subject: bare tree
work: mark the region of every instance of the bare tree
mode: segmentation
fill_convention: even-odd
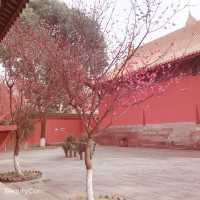
[[[116,7],[109,3],[98,1],[96,0],[91,12],[85,9],[88,14],[96,20],[101,27],[103,38],[106,34],[108,39],[108,49],[109,61],[102,72],[98,73],[95,69],[96,60],[95,49],[99,42],[98,39],[93,47],[88,51],[87,45],[91,47],[78,18],[73,18],[73,23],[76,30],[74,43],[64,47],[63,50],[67,56],[60,75],[63,81],[63,86],[65,89],[65,100],[81,117],[85,132],[87,136],[87,144],[85,150],[85,165],[87,173],[86,177],[87,199],[94,200],[94,196],[92,180],[92,149],[93,139],[112,124],[112,112],[119,106],[123,99],[129,97],[126,107],[131,101],[131,105],[139,104],[143,101],[164,90],[165,87],[158,85],[158,78],[165,80],[171,77],[171,70],[170,65],[165,65],[161,66],[162,76],[158,76],[157,72],[148,68],[148,65],[140,65],[141,69],[128,68],[129,62],[135,59],[144,60],[143,55],[137,56],[136,54],[138,50],[150,34],[168,26],[170,21],[178,11],[183,9],[186,5],[171,5],[174,9],[162,7],[163,1],[159,0],[155,0],[139,1],[135,0],[131,2],[131,10],[127,10],[126,27],[123,37],[119,41],[112,31],[114,14]],[[91,65],[90,71],[86,71],[84,65]],[[79,1],[78,6],[84,9],[83,2]],[[110,17],[105,17],[108,12]],[[89,58],[94,58],[92,63]],[[106,22],[103,20],[106,18]]]
[[[116,5],[105,1],[95,1],[91,9],[85,8],[83,1],[76,1],[80,9],[87,14],[88,17],[97,22],[98,26],[101,31],[101,37],[97,39],[91,43],[88,39],[88,35],[83,26],[82,15],[76,12],[70,17],[74,27],[68,38],[64,37],[59,27],[44,24],[35,32],[28,26],[23,29],[18,29],[19,33],[18,41],[11,38],[6,41],[5,46],[10,46],[9,53],[12,52],[12,61],[16,67],[16,72],[20,69],[19,77],[23,74],[23,80],[32,81],[31,90],[39,94],[38,98],[32,98],[31,93],[26,90],[26,94],[29,100],[34,99],[40,103],[40,95],[46,95],[48,101],[42,101],[44,108],[50,105],[53,101],[61,96],[65,100],[65,104],[70,106],[80,115],[87,138],[87,143],[85,147],[86,186],[88,200],[94,200],[94,195],[92,179],[93,178],[92,157],[92,153],[93,139],[112,124],[112,118],[108,120],[114,110],[120,103],[123,98],[129,96],[133,99],[132,105],[139,103],[150,97],[161,90],[157,83],[157,74],[148,69],[148,65],[142,65],[140,70],[129,69],[128,66],[130,61],[134,59],[144,60],[143,55],[136,56],[138,50],[150,34],[165,27],[177,12],[185,6],[177,5],[177,9],[163,8],[161,0],[150,0],[142,1],[132,0],[130,9],[126,11],[125,29],[122,33],[122,37],[118,38],[112,30],[115,23],[115,15]],[[101,38],[105,37],[108,38],[107,43],[108,62],[104,65],[102,70],[96,70],[99,63],[97,61],[98,54],[96,50],[101,43]],[[35,73],[38,69],[43,71],[45,67],[49,73],[45,73],[45,79],[41,79],[41,76],[37,77],[39,73]],[[170,66],[163,66],[163,74],[169,78]],[[151,88],[151,91],[143,95],[144,88]],[[20,42],[22,38],[26,41],[22,46]],[[49,87],[43,85],[47,81]],[[73,41],[67,39],[72,37]],[[59,95],[56,91],[60,91]],[[130,91],[134,93],[130,95]],[[32,42],[32,35],[34,37]]]
[[[32,120],[35,113],[39,113],[42,123],[41,131],[44,132],[46,117],[46,113],[49,107],[59,96],[60,91],[54,83],[55,79],[55,68],[57,60],[56,57],[56,49],[58,49],[58,45],[54,41],[53,37],[50,36],[49,29],[45,28],[46,24],[42,26],[38,26],[37,32],[35,31],[33,26],[20,20],[18,20],[6,37],[2,44],[5,53],[1,55],[4,68],[5,68],[5,81],[10,93],[10,109],[11,123],[17,124],[17,127],[14,150],[14,163],[15,169],[18,174],[22,174],[18,159],[20,148],[20,144],[31,132],[33,128]]]

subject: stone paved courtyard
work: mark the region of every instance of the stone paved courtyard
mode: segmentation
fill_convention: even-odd
[[[196,151],[172,150],[151,149],[133,148],[105,147],[97,146],[96,156],[94,160],[94,183],[96,194],[119,194],[132,200],[200,200],[200,152]],[[84,193],[84,178],[85,174],[84,165],[82,161],[64,158],[64,154],[61,148],[26,151],[21,152],[21,162],[24,169],[37,169],[43,171],[43,178],[36,180],[27,182],[19,183],[6,184],[6,186],[18,191],[28,200],[67,200],[70,195],[76,195]],[[11,153],[0,154],[1,165],[0,166],[1,171],[11,170],[12,166]]]

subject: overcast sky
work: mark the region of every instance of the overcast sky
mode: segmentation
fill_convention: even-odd
[[[153,40],[177,29],[184,27],[187,20],[187,19],[189,12],[198,20],[200,20],[200,0],[190,0],[190,7],[188,7],[176,15],[176,17],[172,20],[175,22],[175,26],[172,27],[167,29],[163,29],[149,36],[149,38],[145,41],[147,42]],[[118,22],[117,27],[114,28],[116,29],[113,29],[114,32],[120,35],[120,29],[123,28],[124,24],[124,16],[129,8],[130,8],[130,0],[116,0],[117,1],[116,12],[117,13],[115,17],[115,18]],[[180,1],[183,5],[186,1],[187,0],[163,0],[164,3],[163,6],[164,7],[171,3],[172,1],[175,5],[176,4]],[[94,4],[95,1],[104,1],[102,0],[84,0],[82,1],[87,2],[88,7]],[[72,1],[78,1],[76,0],[61,0],[59,1],[63,1],[69,6],[70,6]],[[2,68],[0,64],[0,73],[1,75]],[[145,1],[143,0],[137,0],[140,1]],[[114,1],[116,1],[115,0],[111,0]]]
[[[175,5],[179,3],[179,1],[182,5],[189,1],[190,6],[185,9],[177,14],[175,18],[174,17],[173,22],[175,22],[175,26],[160,30],[160,31],[153,34],[147,39],[147,42],[154,39],[164,35],[175,30],[183,27],[184,26],[188,16],[189,12],[198,20],[200,20],[200,0],[163,0],[163,2],[164,2],[162,6],[165,7],[173,2]],[[112,1],[117,1],[117,5],[116,14],[117,12],[116,19],[120,20],[119,21],[118,28],[117,27],[118,30],[123,27],[124,21],[124,13],[129,9],[131,5],[130,2],[132,0],[109,0]],[[90,6],[96,1],[100,1],[98,0],[84,0],[84,2],[87,2],[87,5]],[[71,5],[71,2],[74,2],[74,0],[60,0],[60,1],[64,1],[67,5]],[[143,0],[137,0],[140,1],[145,1]],[[104,0],[99,0],[102,1]]]

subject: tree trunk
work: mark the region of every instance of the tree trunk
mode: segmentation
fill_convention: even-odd
[[[83,155],[85,151],[86,146],[84,145],[86,144],[80,143],[78,148],[80,159],[81,160],[83,160]]]
[[[93,173],[92,166],[91,153],[92,143],[92,139],[89,139],[85,149],[85,162],[86,172],[87,170],[86,175],[86,188],[87,196],[87,200],[94,200],[93,182]]]
[[[14,150],[14,166],[15,172],[19,175],[23,175],[19,162],[19,156],[20,146],[20,142],[19,133],[17,129],[16,134],[16,136]]]
[[[40,147],[45,147],[46,145],[46,124],[47,120],[45,114],[43,117],[42,115],[41,122],[41,134],[40,143]]]
[[[74,153],[73,157],[76,158],[77,156],[77,152],[75,150]]]
[[[73,152],[71,148],[70,147],[69,153],[69,157],[72,158],[73,156]]]
[[[10,104],[10,112],[12,123],[13,121],[13,116],[12,103],[12,87],[10,87],[9,90]]]
[[[83,160],[83,152],[79,152],[80,160]]]
[[[67,148],[65,148],[65,155],[67,159],[69,156],[69,149]]]

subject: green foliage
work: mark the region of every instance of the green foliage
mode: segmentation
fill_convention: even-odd
[[[23,12],[21,16],[22,21],[26,22],[30,24],[30,23],[35,26],[36,26],[38,25],[40,20],[38,15],[34,12],[33,8],[32,8],[28,6],[27,7]]]
[[[84,46],[85,52],[82,52],[84,57],[88,57],[87,62],[83,61],[85,63],[82,63],[87,71],[98,73],[104,69],[107,64],[107,58],[108,60],[106,49],[106,44],[103,36],[101,32],[99,24],[84,13],[77,9],[72,9],[68,8],[66,4],[62,2],[54,0],[32,0],[27,8],[24,12],[23,17],[26,21],[32,22],[34,24],[39,23],[39,21],[43,20],[49,24],[59,26],[60,29],[67,42],[76,43],[77,37],[76,39],[77,33],[81,35],[82,38],[84,38]]]
[[[57,102],[49,106],[48,111],[48,113],[67,113],[65,114],[71,113],[73,112],[73,108],[72,107],[67,105],[64,101],[62,96],[60,94],[60,97],[59,97]]]
[[[52,27],[55,26],[59,27],[62,35],[66,42],[72,45],[77,43],[75,49],[79,48],[79,43],[77,40],[77,32],[83,39],[82,45],[81,55],[84,59],[79,62],[85,67],[86,72],[90,72],[98,73],[102,72],[107,63],[106,46],[104,39],[100,30],[100,27],[96,21],[92,19],[83,12],[77,9],[68,8],[66,4],[62,2],[54,0],[31,0],[24,11],[21,17],[25,23],[32,24],[36,30],[40,23],[44,21]],[[63,97],[60,94],[59,100],[48,106],[47,112],[54,113],[72,113],[72,108],[65,104]],[[46,74],[46,72],[41,72],[40,77],[44,74]]]
[[[7,58],[8,57],[8,53],[6,49],[4,48],[2,44],[0,44],[0,63],[4,61],[3,60]]]
[[[13,118],[14,118],[14,122],[17,126],[18,130],[20,134],[20,140],[22,140],[22,141],[26,139],[30,136],[31,133],[33,133],[34,127],[34,121],[33,123],[34,117],[34,113],[32,109],[27,105],[28,106],[23,106],[23,108],[19,108],[15,110]]]

